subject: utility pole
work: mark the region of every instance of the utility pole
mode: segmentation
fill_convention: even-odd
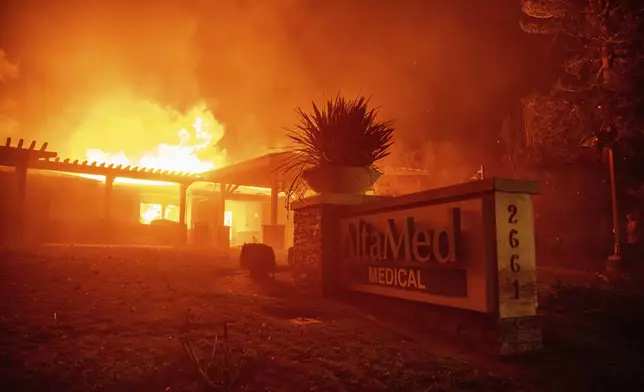
[[[597,133],[591,137],[582,141],[581,146],[587,148],[598,148],[600,152],[606,149],[608,154],[611,198],[613,225],[613,254],[608,257],[606,264],[606,270],[612,272],[621,269],[621,231],[619,215],[616,180],[614,150],[616,139],[616,135],[614,131],[612,132],[605,132]]]

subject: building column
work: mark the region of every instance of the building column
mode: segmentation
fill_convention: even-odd
[[[224,225],[225,213],[225,207],[227,192],[226,188],[228,184],[220,183],[220,192],[218,200],[216,226],[218,227]]]
[[[187,237],[188,233],[186,222],[187,208],[187,191],[189,185],[185,184],[180,184],[180,199],[179,212],[180,234],[179,243],[182,245],[186,244],[188,241]]]
[[[213,229],[214,239],[214,245],[220,248],[226,249],[230,247],[230,232],[231,228],[229,228],[224,225],[226,200],[228,193],[228,184],[223,183],[219,183],[219,195],[215,197],[216,202],[215,209],[215,221]]]
[[[179,209],[180,207],[179,216],[179,223],[184,226],[186,225],[186,221],[187,201],[187,192],[188,186],[185,184],[180,184],[180,202]]]
[[[277,184],[278,183],[274,183],[271,189],[270,214],[270,224],[273,225],[277,225],[278,223],[278,204],[279,190]]]
[[[285,229],[285,225],[280,225],[278,218],[278,203],[279,187],[277,182],[274,182],[271,190],[270,211],[269,224],[262,226],[262,242],[272,247],[277,250],[283,250],[286,248]]]

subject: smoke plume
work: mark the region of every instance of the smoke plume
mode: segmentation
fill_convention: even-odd
[[[2,48],[0,48],[0,83],[4,83],[10,79],[14,79],[18,77],[18,68],[17,64],[14,64],[10,62]]]
[[[416,150],[429,143],[486,148],[495,144],[501,117],[520,91],[527,65],[531,62],[517,24],[518,6],[511,0],[475,1],[432,2],[411,0],[393,2],[384,0],[309,2],[289,0],[260,1],[202,0],[155,2],[62,1],[42,2],[23,0],[6,9],[4,35],[11,48],[12,58],[20,58],[21,76],[16,98],[20,103],[19,119],[21,132],[47,139],[54,148],[75,153],[104,138],[88,121],[107,101],[119,99],[128,107],[156,107],[182,113],[203,101],[226,130],[225,143],[230,146],[232,160],[244,159],[285,143],[283,129],[296,121],[294,109],[331,96],[340,91],[350,96],[360,94],[371,96],[372,105],[380,106],[382,118],[396,120],[398,150]],[[122,123],[109,131],[110,144],[127,144],[135,131],[141,144],[147,139],[153,144],[156,130]],[[461,153],[451,157],[449,165],[461,164],[476,171],[480,158]]]
[[[12,136],[16,133],[18,126],[18,122],[13,118],[16,102],[9,97],[2,93],[0,93],[0,130],[8,136]],[[8,59],[4,50],[0,47],[0,85],[4,85],[14,79],[18,78],[19,72],[18,65],[12,62]]]

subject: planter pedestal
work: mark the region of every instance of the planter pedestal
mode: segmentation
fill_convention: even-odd
[[[361,167],[353,167],[319,166],[304,170],[303,177],[311,189],[317,193],[345,194],[354,195],[363,195],[372,188],[375,183],[383,173],[371,168]]]

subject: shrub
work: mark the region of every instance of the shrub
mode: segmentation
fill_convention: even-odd
[[[264,277],[268,274],[271,273],[274,278],[276,264],[274,251],[272,247],[262,243],[245,243],[242,247],[240,255],[240,268],[249,270],[251,276],[255,278]]]
[[[393,143],[394,121],[382,121],[377,118],[379,108],[369,108],[369,99],[363,96],[348,100],[339,94],[335,98],[327,100],[325,105],[312,104],[312,111],[308,112],[298,106],[296,110],[300,122],[293,128],[287,130],[287,136],[293,144],[290,149],[294,154],[282,164],[281,170],[291,174],[293,178],[287,193],[286,203],[293,196],[302,192],[306,187],[302,182],[302,174],[307,168],[318,167],[360,167],[376,169],[376,162],[389,155],[389,150]]]

